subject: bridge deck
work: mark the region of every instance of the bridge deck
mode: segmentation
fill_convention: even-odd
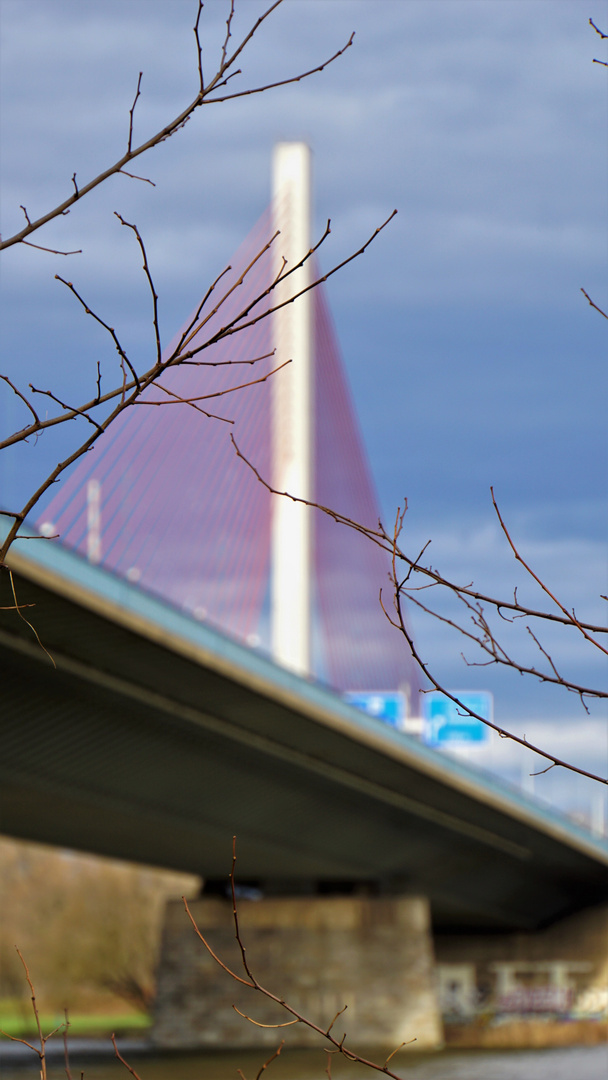
[[[55,669],[26,623],[13,611],[0,611],[0,648],[2,652],[2,831],[16,836],[219,877],[229,869],[232,834],[238,837],[240,875],[247,879],[313,879],[379,883],[381,887],[430,896],[436,925],[531,928],[608,897],[608,847],[571,823],[349,707],[326,689],[297,677],[52,542],[31,542],[10,556],[19,602],[36,606],[24,611],[57,664]],[[0,605],[12,603],[8,574],[3,573]]]

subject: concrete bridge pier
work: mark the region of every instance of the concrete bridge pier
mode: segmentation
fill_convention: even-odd
[[[325,1029],[341,1008],[349,1006],[333,1027],[340,1037],[346,1031],[346,1045],[378,1049],[378,1055],[387,1055],[400,1043],[415,1039],[417,1049],[437,1047],[443,1037],[433,978],[433,954],[428,901],[421,897],[401,896],[315,895],[239,900],[239,921],[250,967],[260,983]],[[283,1037],[290,1046],[321,1045],[319,1037],[299,1023],[287,1028],[258,1027],[237,1014],[233,1006],[262,1024],[282,1024],[290,1019],[283,1009],[256,992],[231,979],[210,956],[196,936],[180,903],[168,904],[160,959],[154,1039],[160,1048],[231,1047],[275,1047]],[[223,897],[205,896],[190,906],[198,925],[216,953],[238,974],[245,975],[234,935],[231,902]]]

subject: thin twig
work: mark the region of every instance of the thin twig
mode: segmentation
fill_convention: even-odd
[[[550,763],[546,768],[528,774],[533,777],[543,775],[551,770],[556,767],[556,763]]]
[[[208,93],[224,75],[234,63],[240,54],[255,35],[265,20],[282,4],[283,0],[275,0],[258,19],[236,49],[234,53],[220,65],[219,69],[214,79],[207,88]]]
[[[608,39],[608,34],[603,33],[597,26],[594,22],[592,18],[589,18],[589,25],[594,29],[601,39]]]
[[[13,391],[23,402],[32,414],[34,418],[34,423],[37,425],[41,423],[39,417],[33,406],[27,398],[12,382],[8,376],[4,375],[0,375],[0,379],[8,384]]]
[[[220,65],[220,70],[224,67],[226,59],[228,44],[231,37],[231,29],[235,8],[235,0],[230,0],[230,9],[226,24],[226,33],[222,49]]]
[[[39,250],[58,255],[67,256],[82,253],[82,249],[67,251],[59,250],[36,244],[30,241],[24,240],[20,242],[25,245]]]
[[[174,355],[181,354],[185,341],[192,329],[197,323],[200,317],[202,311],[213,292],[214,292],[220,281],[233,267],[229,264],[209,286],[194,315],[183,331],[179,341],[174,351]]]
[[[133,390],[130,398],[123,397],[99,427],[74,451],[54,468],[31,496],[18,514],[12,514],[14,521],[5,538],[0,548],[0,566],[4,565],[7,554],[16,538],[21,525],[42,496],[57,480],[68,467],[90,450],[96,441],[124,409],[128,407],[136,398],[138,391]]]
[[[129,114],[129,127],[127,149],[127,153],[131,155],[132,148],[133,126],[135,108],[141,93],[141,84],[143,73],[141,70],[139,73],[135,96]]]
[[[521,555],[512,539],[499,510],[494,494],[494,490],[491,486],[492,502],[502,529],[516,559],[543,591],[555,604],[572,626],[577,628],[588,642],[608,656],[608,649],[600,644],[575,617],[574,613],[569,612],[561,602],[533,570]]]
[[[40,1051],[33,1045],[25,1039],[12,1035],[4,1030],[5,1029],[0,1029],[0,1035],[10,1040],[24,1045],[30,1049],[39,1056]]]
[[[193,341],[202,328],[216,315],[222,306],[228,299],[243,283],[248,275],[263,256],[270,248],[276,238],[280,234],[276,231],[255,255],[236,280],[222,296],[213,309],[206,314],[190,331],[186,337],[182,339],[179,352],[174,352],[173,357],[166,362],[167,366],[175,366],[175,361],[182,358],[182,349]],[[220,336],[225,336],[230,327],[240,320],[267,295],[268,289],[256,297],[253,302],[235,317],[227,327],[222,327],[218,334],[218,341]],[[190,357],[198,352],[200,348],[184,355]]]
[[[246,955],[246,949],[242,941],[240,933],[235,887],[236,853],[236,836],[233,836],[232,843],[232,864],[230,874],[230,883],[234,925],[236,940],[239,948],[244,969],[253,986],[258,989],[258,984],[249,967]]]
[[[73,294],[85,310],[85,313],[90,316],[104,328],[109,333],[113,340],[117,351],[121,359],[129,369],[133,378],[135,384],[140,391],[141,387],[136,371],[120,343],[114,329],[92,310],[70,281],[63,279],[60,275],[56,274],[54,278],[64,284]],[[85,405],[85,409],[80,411],[88,411]]]
[[[201,361],[185,360],[181,361],[180,366],[210,367],[210,368],[243,366],[247,365],[252,366],[260,362],[265,359],[270,359],[276,355],[276,348],[271,351],[249,359],[233,359],[214,361]]]
[[[388,1064],[395,1055],[405,1046],[410,1045],[418,1040],[414,1037],[413,1039],[401,1042],[392,1052],[386,1059],[384,1065],[385,1070]]]
[[[204,409],[193,400],[186,399],[164,387],[160,384],[154,384],[155,389],[161,390],[171,396],[171,400],[153,401],[146,399],[137,399],[132,405],[146,406],[147,405],[159,407],[164,407],[173,404],[181,404],[189,406],[206,418],[233,425],[235,421],[229,418],[216,414]]]
[[[588,301],[591,307],[597,311],[604,317],[608,319],[608,314],[602,309],[593,301],[585,290],[586,289],[581,288],[580,290]]]
[[[202,61],[202,50],[199,33],[199,28],[200,20],[203,9],[203,0],[199,0],[197,14],[194,29],[197,51],[197,62],[199,78],[199,96],[203,95],[205,91]]]
[[[67,1080],[72,1080],[72,1076],[69,1061],[68,1034],[70,1026],[68,1010],[67,1006],[64,1010],[65,1021],[63,1035],[65,1069]]]
[[[162,348],[161,344],[158,311],[158,298],[150,270],[145,246],[139,230],[136,225],[128,222],[116,211],[115,215],[123,226],[130,228],[134,233],[137,239],[143,259],[143,269],[151,292],[153,303],[153,322],[155,335],[156,351],[156,360],[158,366],[162,363]]]
[[[116,1057],[135,1079],[136,1080],[141,1080],[138,1074],[128,1062],[124,1058],[120,1053],[117,1046],[114,1032],[110,1037],[114,1047]]]
[[[131,173],[124,169],[120,169],[120,175],[124,175],[130,178],[145,182],[152,186],[156,187],[156,183],[149,178],[140,176],[136,174]]]
[[[242,1012],[233,1003],[232,1007],[235,1012],[255,1026],[262,1028],[267,1028],[271,1029],[278,1028],[282,1028],[294,1025],[300,1022],[298,1018],[284,1023],[268,1024],[259,1022],[255,1020],[247,1014]]]
[[[330,64],[342,56],[353,43],[355,35],[354,31],[345,45],[321,64],[298,75],[228,95],[206,98],[205,104],[221,103],[243,97],[262,93],[267,90],[279,88],[296,83],[315,74],[320,73]],[[208,86],[207,93],[212,88]]]
[[[198,402],[224,396],[265,382],[282,369],[291,364],[292,360],[287,360],[262,376],[253,380],[206,394],[193,397],[182,397],[159,382],[154,383],[155,389],[161,390],[173,399],[169,401],[153,401],[146,399],[140,399],[134,403],[140,405],[162,406],[173,404],[182,404],[193,405]]]
[[[17,954],[23,966],[27,983],[30,990],[32,1006],[40,1043],[40,1049],[36,1050],[40,1060],[40,1074],[41,1080],[47,1080],[46,1055],[46,1040],[42,1032],[40,1017],[37,1005],[35,992],[28,967],[22,954],[17,946],[15,946]]]
[[[12,570],[8,569],[9,578],[11,583],[11,587],[17,613],[24,622],[31,630],[35,636],[40,647],[50,660],[54,668],[57,666],[51,654],[42,643],[36,629],[22,614],[22,609],[17,600]],[[17,950],[19,956],[26,970],[26,977],[29,983],[29,975],[27,972],[27,968],[19,950]],[[28,607],[35,605],[27,605]]]
[[[33,393],[48,397],[61,407],[66,412],[68,412],[75,417],[80,416],[95,427],[101,431],[101,426],[88,412],[67,404],[50,390],[41,390],[30,383],[30,388]]]
[[[262,1065],[258,1071],[256,1075],[255,1080],[260,1080],[261,1077],[266,1068],[277,1058],[278,1058],[284,1045],[284,1040],[282,1040],[278,1047],[273,1053]]]
[[[347,1010],[348,1006],[344,1005],[342,1009],[338,1010],[331,1022],[326,1030],[326,1034],[329,1035],[337,1019]]]
[[[303,295],[324,283],[335,274],[364,253],[371,244],[393,219],[397,213],[396,208],[379,227],[378,226],[361,247],[339,263],[324,275],[320,276],[298,291],[288,299],[269,308],[261,314],[243,322],[244,314],[239,316],[220,332],[222,336],[237,332],[254,325],[297,300]],[[299,263],[287,271],[279,278],[274,281],[266,292],[267,295],[274,289],[276,285],[283,282],[291,274],[297,271],[315,252],[330,233],[329,221],[325,231],[321,238]],[[263,294],[247,306],[245,315],[250,312],[265,294]]]
[[[211,956],[221,968],[237,982],[255,989],[256,985],[254,982],[244,979],[231,970],[219,957],[213,950],[203,935],[195,921],[190,909],[186,897],[182,896],[183,901],[186,913],[192,925],[195,932]]]

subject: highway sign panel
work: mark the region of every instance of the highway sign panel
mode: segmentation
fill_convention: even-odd
[[[479,744],[487,742],[490,730],[481,720],[469,715],[453,701],[437,690],[423,695],[424,721],[424,741],[431,746],[439,746],[458,743]],[[492,721],[493,711],[493,697],[491,693],[483,691],[453,691],[453,695],[461,701],[462,705],[484,719]]]
[[[404,731],[406,719],[406,702],[405,695],[399,691],[355,691],[343,693],[343,699],[348,703],[391,726]]]

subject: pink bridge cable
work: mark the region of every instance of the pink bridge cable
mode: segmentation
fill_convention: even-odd
[[[231,430],[244,454],[265,478],[272,479],[272,387],[270,381],[197,403],[203,408],[234,421],[233,425],[207,418],[185,403],[165,405],[137,404],[124,413],[77,466],[44,510],[39,522],[53,523],[65,545],[87,555],[87,490],[90,479],[100,483],[102,565],[236,638],[270,650],[269,589],[273,498],[234,452],[229,437]],[[388,557],[360,536],[313,510],[313,600],[314,674],[338,690],[405,688],[416,698],[419,680],[396,631],[390,627],[378,604],[380,587],[390,601]],[[314,291],[314,499],[373,527],[378,521],[377,503],[323,288]],[[224,390],[264,375],[276,365],[273,356],[254,364],[241,363],[273,352],[271,320],[265,319],[204,349],[195,359],[221,365],[169,368],[159,382],[185,399]],[[271,239],[273,214],[266,211],[231,261],[231,267],[200,314],[203,319],[225,294],[225,303],[191,339],[188,349],[204,343],[268,288],[276,271],[276,254],[266,250],[240,285],[230,291],[244,270]],[[163,400],[163,391],[152,387],[143,397],[148,402]],[[163,354],[168,357],[184,333],[183,328]],[[266,310],[271,301],[266,297],[255,310]]]
[[[52,522],[61,533],[63,542],[87,554],[87,483],[92,478],[101,484],[102,564],[238,637],[246,637],[256,631],[266,590],[270,527],[270,497],[246,466],[236,458],[228,434],[233,429],[245,451],[267,471],[270,467],[269,396],[266,383],[201,403],[202,407],[234,420],[234,425],[210,420],[185,403],[165,406],[137,405],[126,412],[99,442],[44,511],[42,520]],[[269,324],[263,321],[210,347],[194,358],[235,366],[202,367],[188,366],[165,372],[160,382],[185,398],[225,389],[259,377],[273,368],[273,357],[252,365],[240,362],[271,352]],[[271,283],[272,259],[268,252],[189,346],[194,347],[228,323]],[[226,292],[270,237],[271,214],[265,214],[232,261],[233,270],[222,279],[220,295]],[[146,393],[148,401],[162,400],[163,392],[153,388]],[[165,355],[181,340],[178,334]]]
[[[354,531],[336,525],[328,516],[317,513],[315,523],[315,578],[329,682],[342,689],[389,689],[404,686],[413,695],[412,706],[417,707],[418,678],[413,664],[404,651],[401,637],[389,624],[380,607],[379,592],[382,588],[386,604],[390,604],[389,561],[385,553]],[[324,291],[316,290],[315,298],[315,501],[333,508],[359,522],[375,527],[379,517],[377,501],[362,444]]]

